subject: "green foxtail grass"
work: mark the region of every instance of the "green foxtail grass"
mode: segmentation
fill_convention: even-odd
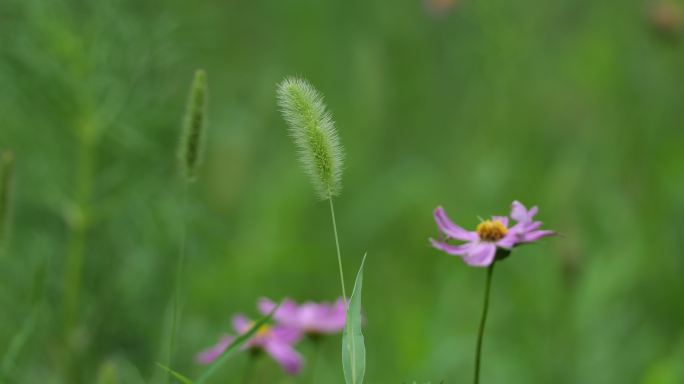
[[[203,148],[203,139],[206,122],[206,115],[207,87],[206,74],[204,70],[199,69],[195,73],[191,87],[182,127],[178,151],[178,156],[183,184],[183,189],[181,219],[182,224],[179,255],[177,261],[174,288],[168,350],[167,365],[172,366],[175,347],[176,335],[181,312],[181,286],[186,255],[187,229],[186,215],[189,185],[196,179],[198,167],[202,160]],[[169,381],[173,375],[171,372],[167,377]]]
[[[323,98],[314,87],[304,80],[296,78],[287,78],[278,85],[278,102],[283,116],[289,127],[289,131],[299,151],[299,157],[305,171],[310,178],[317,194],[322,201],[338,195],[341,191],[341,180],[344,156],[343,149],[339,141],[334,122],[331,115],[327,110]]]
[[[203,139],[206,121],[207,87],[206,72],[200,68],[195,73],[188,98],[177,155],[182,175],[187,181],[193,181],[196,177],[197,173],[197,169],[202,160],[203,146]]]
[[[287,78],[278,85],[277,98],[281,112],[289,128],[289,132],[299,152],[299,158],[305,172],[309,177],[319,198],[323,200],[328,200],[333,227],[342,294],[348,317],[351,311],[347,299],[338,232],[333,201],[333,197],[338,196],[342,188],[341,180],[343,168],[344,153],[331,115],[328,111],[321,94],[305,80],[297,78]],[[349,337],[343,337],[342,354],[346,383],[361,384],[365,370],[365,348],[361,361],[359,352],[363,347],[363,337],[358,338],[356,332],[351,332]],[[360,315],[360,298],[358,298],[359,310]],[[360,336],[360,322],[358,334]]]
[[[277,97],[281,112],[289,128],[289,132],[299,151],[300,160],[305,171],[309,176],[320,199],[329,201],[337,254],[341,285],[345,307],[347,298],[334,207],[332,198],[341,192],[341,178],[344,154],[331,115],[327,110],[322,97],[314,87],[305,80],[296,78],[287,78],[278,85]]]

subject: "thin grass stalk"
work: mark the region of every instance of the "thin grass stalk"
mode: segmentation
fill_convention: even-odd
[[[9,230],[11,219],[11,204],[14,170],[14,157],[13,153],[9,151],[5,151],[0,156],[0,258],[6,252],[9,240]]]
[[[340,278],[342,292],[344,305],[346,311],[348,308],[347,299],[343,269],[342,262],[340,247],[334,208],[332,197],[329,198],[329,203],[334,234],[337,254],[337,258]]]
[[[76,189],[73,206],[70,213],[68,222],[69,234],[64,272],[64,286],[65,302],[64,306],[65,318],[65,324],[67,332],[71,329],[76,321],[80,301],[82,280],[82,274],[86,235],[90,225],[91,207],[95,158],[95,142],[84,135],[80,137],[79,143],[78,168],[76,182]]]
[[[22,350],[27,343],[36,331],[36,326],[44,311],[46,281],[46,275],[48,267],[48,259],[44,258],[41,262],[33,278],[34,284],[31,296],[31,310],[22,324],[19,332],[15,333],[8,345],[6,352],[0,361],[0,383],[9,382],[9,378],[16,367],[16,363]]]
[[[172,316],[167,359],[167,367],[173,366],[173,362],[178,324],[180,320],[181,312],[181,287],[186,256],[187,238],[187,222],[186,218],[187,214],[189,183],[185,181],[183,188],[182,196],[181,223],[182,223],[179,256],[177,262],[174,286]],[[167,381],[170,381],[172,377],[170,373],[167,373]]]

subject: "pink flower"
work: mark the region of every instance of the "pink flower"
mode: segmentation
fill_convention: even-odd
[[[554,235],[555,232],[548,230],[540,230],[542,223],[533,219],[539,208],[535,206],[528,210],[519,201],[513,201],[509,217],[517,223],[509,228],[509,218],[505,216],[494,216],[489,220],[484,220],[477,226],[476,231],[468,231],[453,223],[447,216],[442,207],[438,207],[434,212],[434,216],[440,231],[447,236],[447,240],[453,239],[465,242],[461,244],[455,245],[430,239],[433,247],[452,255],[461,256],[466,264],[478,267],[487,267],[494,262],[498,249],[508,252],[513,248],[518,245],[534,242],[544,237]]]
[[[345,323],[345,308],[343,300],[339,299],[334,303],[324,303],[306,302],[300,305],[290,299],[285,299],[275,313],[273,318],[280,324],[297,329],[306,334],[327,334],[340,332],[344,329]],[[276,304],[272,301],[266,298],[261,298],[258,304],[259,309],[262,314],[267,314],[272,311]]]
[[[461,0],[424,0],[424,5],[427,11],[433,16],[437,17],[444,16],[450,12],[455,8],[460,5]]]
[[[269,354],[288,374],[297,374],[301,370],[303,363],[303,359],[293,347],[302,337],[302,333],[298,330],[294,328],[281,325],[263,325],[252,338],[243,347],[243,349],[258,350],[262,350]],[[231,335],[224,335],[217,344],[199,353],[195,359],[202,364],[208,364],[220,357],[227,348],[233,341],[235,337]],[[238,334],[242,334],[246,332],[252,327],[254,323],[244,316],[239,314],[233,317],[232,325],[234,329]]]

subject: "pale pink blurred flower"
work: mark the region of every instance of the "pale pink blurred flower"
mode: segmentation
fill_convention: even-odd
[[[299,305],[294,301],[290,299],[285,299],[275,313],[273,317],[277,323],[297,329],[307,334],[327,334],[340,332],[344,329],[345,323],[345,308],[343,300],[340,298],[334,303],[318,303],[309,301]],[[261,298],[258,304],[259,309],[262,314],[268,314],[275,308],[276,304],[272,301],[266,298]]]
[[[263,325],[256,333],[242,348],[244,350],[263,350],[269,355],[289,374],[295,374],[299,373],[303,365],[303,360],[300,354],[294,349],[294,345],[302,338],[302,332],[295,328],[277,324],[272,326],[268,325]],[[195,359],[202,364],[208,364],[212,362],[222,355],[235,338],[235,336],[226,334],[213,346],[199,353]],[[238,334],[242,334],[246,332],[255,324],[243,315],[239,314],[233,317],[232,325],[234,329]]]

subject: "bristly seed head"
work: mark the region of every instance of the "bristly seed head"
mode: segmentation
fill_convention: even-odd
[[[484,220],[477,226],[476,231],[480,239],[484,241],[495,242],[505,237],[508,231],[502,222],[498,220]]]
[[[277,92],[278,104],[284,118],[288,125],[290,134],[299,150],[300,159],[305,171],[309,176],[320,199],[324,200],[340,194],[341,188],[341,180],[344,154],[331,115],[327,110],[322,97],[313,86],[304,80],[296,78],[287,78],[279,84]]]
[[[195,72],[194,79],[191,88],[184,118],[178,151],[178,158],[182,175],[187,182],[193,181],[196,177],[198,167],[202,160],[203,146],[203,133],[206,123],[206,110],[207,88],[206,75],[205,71],[200,69]]]

